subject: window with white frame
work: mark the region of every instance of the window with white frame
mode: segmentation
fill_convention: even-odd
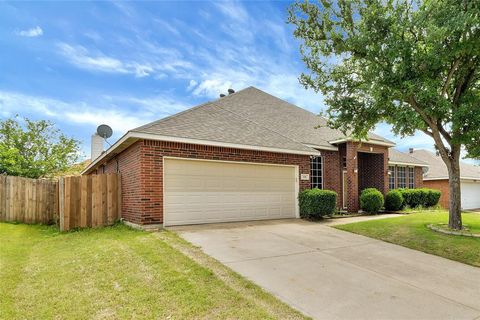
[[[395,189],[395,166],[390,166],[388,167],[389,173],[389,189],[391,190]]]
[[[311,159],[311,170],[310,174],[311,178],[311,188],[316,188],[323,189],[323,158],[321,157],[315,157]]]
[[[407,186],[411,189],[415,188],[415,181],[414,183],[415,177],[415,169],[413,167],[409,167],[408,170],[409,180],[408,185],[410,186]]]
[[[399,167],[401,166],[397,167],[397,187],[400,188],[406,188],[406,167]]]

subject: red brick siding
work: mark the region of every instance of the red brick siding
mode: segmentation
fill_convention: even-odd
[[[384,172],[384,161],[383,154],[363,153],[358,153],[358,165],[359,187],[359,195],[365,188],[375,188],[379,190],[383,193],[387,190],[383,180],[378,177],[382,177]]]
[[[341,207],[342,200],[341,163],[341,158],[339,152],[335,151],[328,151],[320,150],[322,156],[324,160],[324,167],[323,172],[324,176],[323,179],[324,189],[335,191],[337,194],[337,203],[338,207]]]
[[[436,189],[441,191],[441,195],[439,203],[443,208],[448,209],[449,207],[449,183],[448,179],[443,179],[445,180],[431,180],[423,181],[423,186],[427,188],[429,188]]]
[[[415,171],[414,184],[415,188],[422,188],[424,187],[423,174],[423,168],[421,167],[415,167]],[[407,182],[408,184],[408,181]]]
[[[346,149],[345,153],[347,158],[347,175],[348,185],[347,189],[348,197],[348,212],[357,212],[359,209],[359,178],[361,179],[359,174],[360,170],[359,165],[359,152],[373,153],[377,155],[379,160],[372,163],[376,167],[371,181],[373,185],[376,185],[381,192],[384,193],[388,190],[388,147],[375,145],[364,143],[352,142],[350,141],[346,143]]]
[[[170,142],[144,140],[136,143],[118,155],[119,163],[119,170],[122,174],[122,193],[125,200],[122,205],[124,219],[139,224],[152,224],[163,223],[163,156],[212,160],[219,160],[277,164],[299,165],[299,174],[310,174],[310,157],[305,155],[297,155],[238,149]],[[116,160],[114,157],[106,166],[106,171],[116,170]],[[302,190],[310,187],[310,182],[299,180],[299,189]],[[130,151],[130,157],[123,154],[132,149],[136,151]],[[135,157],[135,163],[132,168],[131,160]]]
[[[140,164],[141,158],[141,152],[142,142],[136,142],[107,163],[107,164],[97,169],[97,173],[112,173],[121,172],[122,194],[122,216],[125,220],[137,223],[141,222],[140,216],[142,211],[142,200],[143,196],[142,189],[142,184],[139,178],[141,174],[141,168]]]

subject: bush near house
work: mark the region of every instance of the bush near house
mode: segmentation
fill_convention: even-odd
[[[300,192],[299,197],[300,216],[303,218],[319,218],[323,216],[330,215],[334,214],[335,212],[337,201],[337,193],[333,191],[329,190],[323,190],[316,188],[310,189]]]
[[[422,207],[432,207],[438,204],[441,194],[440,190],[424,188],[420,188],[418,189],[398,189],[401,193],[404,199],[403,205],[411,208]]]
[[[367,188],[362,191],[360,198],[360,206],[362,210],[368,213],[378,213],[383,206],[384,204],[384,199],[383,195],[380,191],[375,188]]]
[[[404,199],[402,193],[398,190],[390,190],[387,194],[385,198],[385,206],[386,210],[391,211],[397,211],[402,209],[404,205]]]

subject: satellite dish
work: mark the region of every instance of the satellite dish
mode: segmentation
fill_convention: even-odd
[[[105,139],[109,138],[112,136],[113,132],[112,128],[110,126],[103,124],[97,127],[97,134]]]

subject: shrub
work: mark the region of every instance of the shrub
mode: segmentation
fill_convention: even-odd
[[[427,199],[426,206],[428,207],[432,207],[437,205],[440,199],[441,195],[441,191],[434,189],[427,189]]]
[[[398,190],[390,190],[387,194],[385,200],[385,206],[386,210],[393,211],[397,211],[402,209],[404,205],[404,199],[402,193]]]
[[[317,218],[328,215],[331,215],[335,212],[337,200],[337,194],[333,191],[315,188],[300,192],[299,197],[300,216],[303,218]]]
[[[401,193],[404,199],[404,205],[408,206],[412,208],[420,207],[431,207],[437,205],[439,201],[441,194],[439,190],[424,188],[418,189],[398,189]]]
[[[381,192],[374,188],[367,188],[362,191],[360,198],[360,206],[363,211],[370,213],[378,213],[379,210],[383,207],[384,203],[384,198]]]

